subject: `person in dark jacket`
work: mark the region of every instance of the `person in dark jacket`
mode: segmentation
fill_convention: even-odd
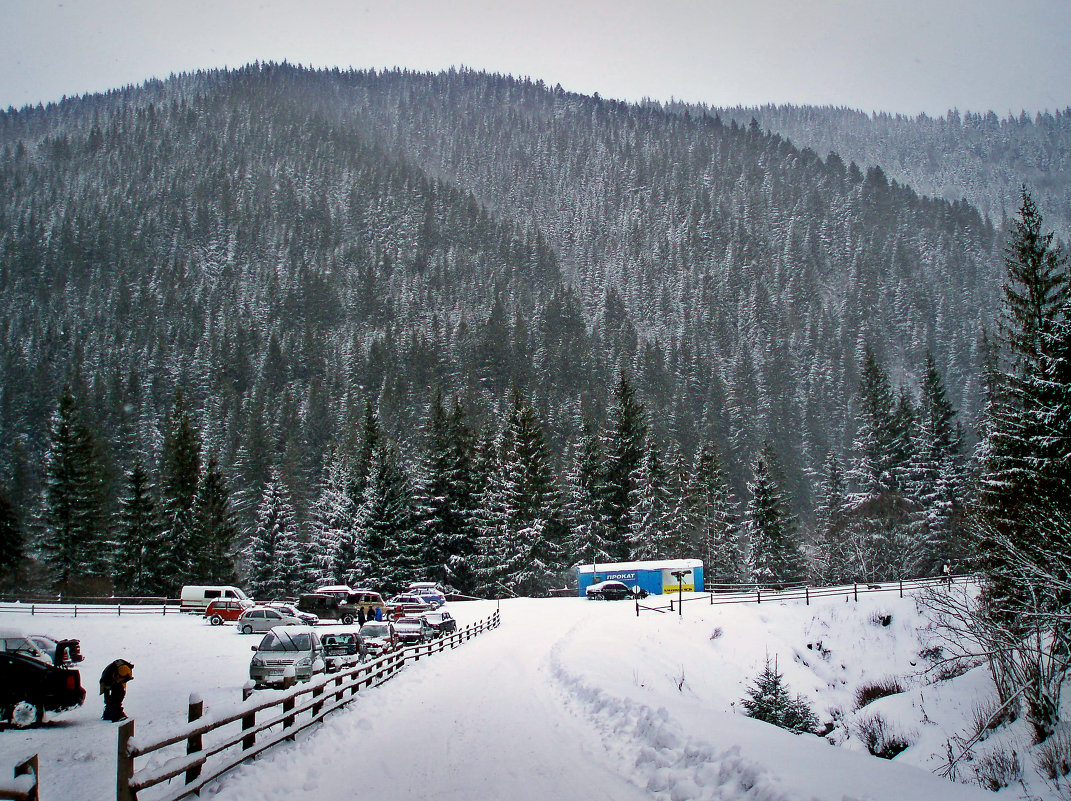
[[[123,709],[123,703],[126,692],[126,683],[132,680],[132,672],[133,664],[123,659],[117,659],[105,668],[100,679],[100,691],[104,698],[104,711],[102,719],[106,721],[119,721],[127,717]]]
[[[365,613],[363,607],[358,607],[357,619],[359,626],[363,626],[366,621]]]

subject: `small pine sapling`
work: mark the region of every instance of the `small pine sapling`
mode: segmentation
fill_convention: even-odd
[[[818,720],[807,701],[800,695],[792,697],[782,674],[777,670],[776,658],[773,664],[767,658],[762,672],[748,691],[748,697],[741,700],[745,713],[749,716],[779,726],[795,733],[814,733],[818,726]]]

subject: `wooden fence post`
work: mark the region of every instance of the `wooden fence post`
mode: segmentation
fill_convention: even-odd
[[[761,589],[757,589],[756,591],[757,597],[757,603],[761,605]]]
[[[858,587],[857,583],[853,585],[854,601],[858,602]]]
[[[242,716],[242,731],[253,730],[255,724],[255,711],[251,710]],[[243,737],[242,744],[243,750],[250,750],[255,744],[255,733],[250,731],[250,733]],[[253,693],[254,683],[250,681],[243,686],[243,701],[248,700]]]
[[[203,701],[198,694],[190,694],[188,710],[188,722],[193,722],[199,719],[203,713]],[[187,740],[187,755],[199,752],[202,748],[202,734],[190,734]],[[201,772],[200,764],[188,767],[185,777],[186,784],[190,784],[198,778]]]
[[[295,700],[293,695],[283,698],[282,705],[282,711],[285,713],[292,712],[295,706]],[[290,728],[294,725],[295,719],[295,715],[291,714],[283,718],[283,729]],[[292,737],[288,739],[294,739]]]
[[[312,696],[315,699],[319,699],[322,697],[324,690],[324,686],[321,684],[313,689]],[[312,707],[312,714],[314,717],[318,715],[323,705],[323,700],[317,700]]]
[[[130,789],[130,784],[134,771],[134,761],[129,752],[129,742],[134,733],[134,719],[129,719],[118,727],[117,748],[117,776],[116,797],[117,801],[136,801],[136,794]]]
[[[805,591],[806,605],[809,606],[809,587],[805,587]]]
[[[39,754],[35,754],[15,766],[13,774],[15,778],[25,775],[33,775],[33,785],[26,797],[27,801],[38,801],[40,789],[39,772]]]

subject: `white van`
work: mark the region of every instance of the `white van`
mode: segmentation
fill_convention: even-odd
[[[221,586],[187,585],[182,587],[180,595],[180,611],[189,613],[204,614],[211,601],[219,599],[250,600],[241,589],[231,586]]]

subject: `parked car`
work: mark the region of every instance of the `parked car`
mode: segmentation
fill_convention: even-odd
[[[436,607],[440,607],[446,604],[447,601],[445,588],[437,582],[412,582],[407,590],[407,594],[412,594],[434,603]]]
[[[316,588],[314,591],[315,594],[329,595],[334,597],[340,602],[344,601],[348,596],[355,591],[347,585],[327,585]]]
[[[424,617],[404,616],[395,622],[395,629],[402,644],[422,644],[430,641],[437,636],[436,632]]]
[[[277,626],[291,626],[302,625],[301,621],[296,617],[262,606],[258,606],[245,610],[236,622],[236,626],[241,633],[248,634],[267,631]]]
[[[636,594],[623,581],[609,580],[590,585],[586,590],[586,597],[590,600],[621,600],[646,597],[648,593],[642,589]]]
[[[205,612],[205,618],[214,626],[218,626],[225,622],[236,622],[245,611],[253,607],[253,603],[247,600],[239,599],[216,599],[209,604]]]
[[[180,612],[203,614],[212,601],[218,599],[235,599],[248,601],[252,603],[245,593],[239,588],[227,585],[186,585],[180,589]]]
[[[336,629],[324,629],[319,631],[327,672],[332,673],[355,664],[365,661],[368,655],[368,650],[363,640],[357,631],[340,631]]]
[[[436,636],[441,636],[457,631],[457,622],[448,611],[437,610],[425,613],[423,617],[436,633]]]
[[[310,627],[280,627],[268,631],[258,645],[252,647],[254,654],[250,663],[250,679],[258,686],[285,685],[291,671],[294,680],[307,681],[315,675],[326,671],[323,648],[317,631]]]
[[[376,657],[388,652],[396,650],[400,644],[397,632],[391,620],[366,622],[361,628],[359,633],[371,657]]]
[[[267,607],[299,619],[305,625],[313,626],[319,623],[319,618],[316,614],[300,610],[290,603],[278,602],[273,601],[264,605]]]
[[[415,596],[429,605],[433,611],[441,607],[445,604],[445,597],[432,591],[426,590],[411,590],[406,594]]]
[[[336,595],[325,593],[307,593],[299,596],[296,606],[299,611],[310,614],[315,614],[320,620],[340,620],[340,609],[341,602]]]
[[[428,611],[433,611],[435,607],[427,601],[415,595],[407,594],[403,594],[394,596],[389,602],[390,605],[400,608],[404,615],[419,615]]]
[[[374,619],[377,609],[381,610],[383,619],[396,619],[404,613],[401,608],[384,601],[380,593],[367,589],[358,589],[353,591],[339,607],[339,618],[345,625],[352,625],[358,618],[358,610],[364,610],[366,620]]]
[[[56,665],[51,657],[28,637],[18,632],[3,630],[0,634],[4,647],[0,654],[0,721],[18,728],[23,728],[42,721],[45,712],[61,712],[80,706],[85,700],[85,691],[81,685],[79,671],[64,664]],[[57,651],[62,663],[66,648]],[[53,640],[58,644],[78,641]]]
[[[77,663],[82,662],[84,658],[80,650],[80,641],[76,639],[56,639],[48,635],[34,634],[29,634],[25,636],[46,654],[53,664],[59,667],[70,667]]]

